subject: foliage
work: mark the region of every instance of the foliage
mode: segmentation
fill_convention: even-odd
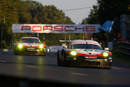
[[[35,1],[29,0],[0,0],[0,42],[1,40],[0,45],[1,47],[10,46],[11,46],[12,39],[18,38],[22,36],[32,36],[32,34],[12,34],[11,28],[12,26],[12,24],[74,24],[70,18],[66,16],[65,15],[61,10],[59,10],[54,6],[53,5],[51,6],[42,5],[42,4]],[[40,34],[41,37],[45,36],[43,35],[45,34]],[[36,34],[33,34],[33,36],[36,36]],[[53,38],[54,40],[57,38]]]
[[[114,21],[113,31],[117,32],[121,31],[118,29],[121,29],[117,26],[119,26],[119,23],[117,23],[121,21],[117,19],[121,18],[120,17],[120,15],[125,14],[129,14],[129,10],[128,7],[129,9],[130,0],[97,0],[97,5],[93,6],[93,7],[90,12],[89,16],[82,21],[82,24],[100,24],[102,25],[105,21],[110,20],[114,20],[115,22]],[[97,34],[93,34],[94,38],[98,39],[96,38],[98,38],[99,41],[103,43],[105,42],[112,41],[114,36],[113,35],[112,33],[107,33],[103,31],[101,31],[101,32]]]
[[[89,16],[88,17],[84,19],[82,23],[84,23],[85,19],[87,20],[89,24],[95,23],[99,23],[102,24],[107,20],[112,20],[116,17],[118,17],[123,14],[129,14],[129,9],[128,9],[130,2],[130,0],[97,0],[97,5],[94,5],[90,12]]]
[[[127,14],[128,10],[128,7],[130,3],[129,2],[130,0],[111,0],[113,1],[107,0],[98,0],[98,9],[99,7],[98,12],[98,16],[101,24],[105,22],[104,21],[108,20],[112,20],[116,17],[118,16],[118,17],[123,14]]]
[[[90,13],[88,17],[88,18],[83,19],[82,24],[98,24],[99,23],[98,14],[97,15],[98,11],[98,8],[95,4],[91,10],[90,9]]]

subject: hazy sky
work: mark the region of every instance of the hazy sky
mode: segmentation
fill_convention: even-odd
[[[82,22],[83,19],[87,17],[89,13],[91,8],[92,8],[93,5],[97,4],[97,0],[34,0],[40,2],[44,5],[55,5],[58,9],[63,10],[63,12],[67,15],[65,16],[69,16],[72,20],[73,21],[77,24]]]

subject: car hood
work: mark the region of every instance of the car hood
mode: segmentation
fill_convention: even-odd
[[[39,43],[21,43],[25,46],[39,46],[41,44]]]
[[[96,49],[68,49],[68,51],[72,51],[73,50],[77,52],[78,53],[91,55],[101,54],[105,51],[104,50]]]

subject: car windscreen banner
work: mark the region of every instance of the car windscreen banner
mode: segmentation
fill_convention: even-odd
[[[97,33],[99,32],[99,28],[102,27],[98,24],[13,24],[12,27],[12,32],[15,33]]]

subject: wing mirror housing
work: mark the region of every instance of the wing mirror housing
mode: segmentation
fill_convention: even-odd
[[[105,51],[109,51],[109,48],[105,48]]]
[[[62,46],[63,48],[67,48],[67,45],[66,44],[62,44]]]

